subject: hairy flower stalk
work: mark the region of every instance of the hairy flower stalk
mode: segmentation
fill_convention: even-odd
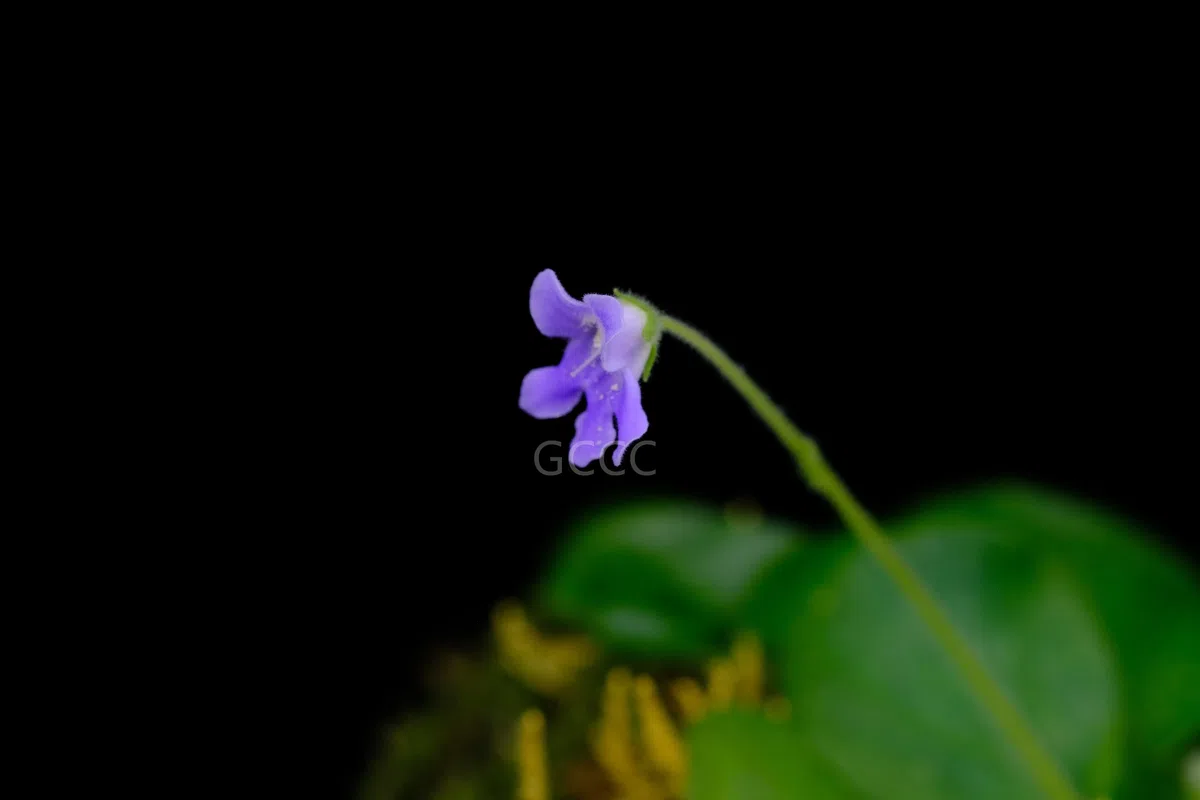
[[[982,661],[952,624],[948,616],[914,570],[907,564],[878,524],[858,502],[824,458],[815,442],[796,427],[787,417],[726,353],[700,332],[683,322],[663,314],[651,312],[661,330],[684,341],[710,362],[743,397],[795,458],[802,475],[813,489],[831,503],[863,547],[877,560],[908,601],[962,675],[970,689],[1017,753],[1023,758],[1032,775],[1047,797],[1057,800],[1077,800],[1079,796],[1064,771],[1039,741],[1035,733],[989,673]]]

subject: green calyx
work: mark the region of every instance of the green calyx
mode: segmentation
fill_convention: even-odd
[[[614,296],[637,307],[646,313],[648,322],[643,331],[643,338],[650,343],[661,336],[661,328],[660,313],[655,306],[643,297],[618,290],[614,290]]]

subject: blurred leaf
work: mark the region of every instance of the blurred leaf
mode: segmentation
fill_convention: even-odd
[[[784,675],[797,723],[806,730],[818,751],[869,796],[901,800],[935,800],[939,798],[1008,799],[1040,796],[1025,768],[1000,737],[927,630],[877,564],[857,548],[843,559],[831,559],[824,584],[814,592],[810,581],[788,604],[793,616]],[[1110,791],[1113,782],[1119,725],[1116,674],[1101,633],[1067,573],[1001,534],[965,531],[912,534],[897,545],[944,605],[960,632],[968,639],[1044,741],[1076,779],[1077,786],[1093,796]]]
[[[552,615],[586,630],[616,653],[644,656],[701,656],[719,649],[731,632],[737,610],[753,583],[769,565],[800,546],[796,529],[774,522],[741,525],[732,523],[719,510],[695,504],[659,502],[639,504],[601,512],[580,524],[558,557],[541,589],[542,606]]]
[[[688,800],[796,800],[800,798],[819,798],[823,800],[839,800],[858,797],[832,767],[822,762],[794,729],[783,723],[769,721],[759,714],[745,711],[735,711],[709,716],[688,730],[690,761]]]
[[[1187,800],[1200,800],[1200,747],[1188,754],[1185,760],[1181,777],[1184,792]]]
[[[832,589],[826,586],[830,575],[840,567],[841,563],[855,553],[855,542],[847,536],[827,536],[822,538],[806,539],[805,544],[771,563],[762,573],[747,596],[739,613],[740,629],[755,631],[764,645],[769,663],[778,664],[784,656],[791,629],[797,598],[807,598],[810,603],[819,604],[832,602]]]
[[[896,531],[928,529],[932,527],[996,531],[1050,555],[1073,571],[1099,617],[1117,656],[1124,707],[1127,760],[1126,778],[1116,798],[1177,798],[1180,765],[1189,742],[1200,738],[1200,586],[1195,573],[1183,560],[1161,547],[1143,526],[1056,493],[1025,486],[1009,485],[981,489],[940,499],[896,526]]]

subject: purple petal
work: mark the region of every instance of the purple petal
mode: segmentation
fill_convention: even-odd
[[[564,416],[576,406],[582,394],[582,390],[561,366],[536,368],[527,374],[523,380],[520,391],[519,406],[525,412],[538,419],[550,419]]]
[[[579,386],[587,386],[593,383],[604,372],[598,350],[593,347],[593,339],[584,337],[573,339],[567,343],[560,366]]]
[[[610,372],[618,372],[627,368],[640,374],[649,356],[650,343],[645,340],[643,333],[647,320],[645,312],[633,305],[624,305],[622,326],[618,333],[605,343],[602,358],[604,369]]]
[[[609,398],[617,420],[619,436],[614,453],[614,463],[619,465],[627,447],[647,432],[649,425],[648,419],[642,406],[640,385],[638,381],[638,374],[629,369],[620,374],[621,379],[614,384],[619,387]]]
[[[530,293],[530,313],[539,331],[545,336],[568,338],[581,335],[586,331],[585,320],[591,311],[588,305],[570,296],[563,287],[553,270],[545,269],[534,278]]]
[[[602,343],[607,342],[621,330],[624,315],[622,303],[615,297],[597,294],[586,294],[583,299],[599,321],[604,331]]]
[[[598,398],[598,391],[593,391],[588,394],[587,409],[577,417],[575,422],[576,434],[571,444],[569,455],[571,463],[578,467],[584,467],[592,461],[601,458],[605,449],[616,439],[616,432],[613,422],[613,413],[608,401]]]

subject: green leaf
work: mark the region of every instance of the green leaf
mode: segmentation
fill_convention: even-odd
[[[539,592],[542,607],[551,615],[587,631],[618,654],[655,657],[691,657],[707,655],[725,646],[735,626],[736,614],[748,590],[765,569],[800,545],[795,528],[778,523],[740,524],[714,508],[682,502],[652,502],[601,511],[578,525],[553,565]]]
[[[938,500],[909,517],[897,530],[920,530],[936,526],[980,529],[998,532],[1054,558],[1071,570],[1098,614],[1117,657],[1125,717],[1126,777],[1114,798],[1177,798],[1179,770],[1189,742],[1200,741],[1200,582],[1185,561],[1158,544],[1153,534],[1137,523],[1053,492],[1015,484],[983,488]]]
[[[855,542],[847,536],[825,536],[805,540],[804,547],[796,549],[772,562],[755,582],[739,611],[740,629],[755,631],[763,644],[769,663],[777,664],[784,657],[798,601],[817,605],[828,604],[834,601],[833,590],[826,586],[830,574],[840,568],[842,562],[855,553]]]
[[[821,760],[795,729],[783,723],[770,721],[758,714],[746,711],[733,711],[710,716],[688,730],[687,736],[690,756],[688,800],[799,800],[806,798],[825,800],[844,800],[861,796],[851,792],[845,780],[828,764]]]
[[[1031,798],[1041,796],[1026,769],[997,732],[938,645],[887,576],[868,555],[857,548],[846,557],[833,560],[818,592],[804,590],[789,603],[792,619],[783,674],[796,719],[820,752],[868,796],[902,800]],[[1001,534],[974,530],[933,531],[912,534],[897,544],[903,555],[942,602],[957,627],[1082,790],[1093,796],[1110,792],[1118,766],[1119,709],[1116,672],[1102,634],[1067,571]]]

